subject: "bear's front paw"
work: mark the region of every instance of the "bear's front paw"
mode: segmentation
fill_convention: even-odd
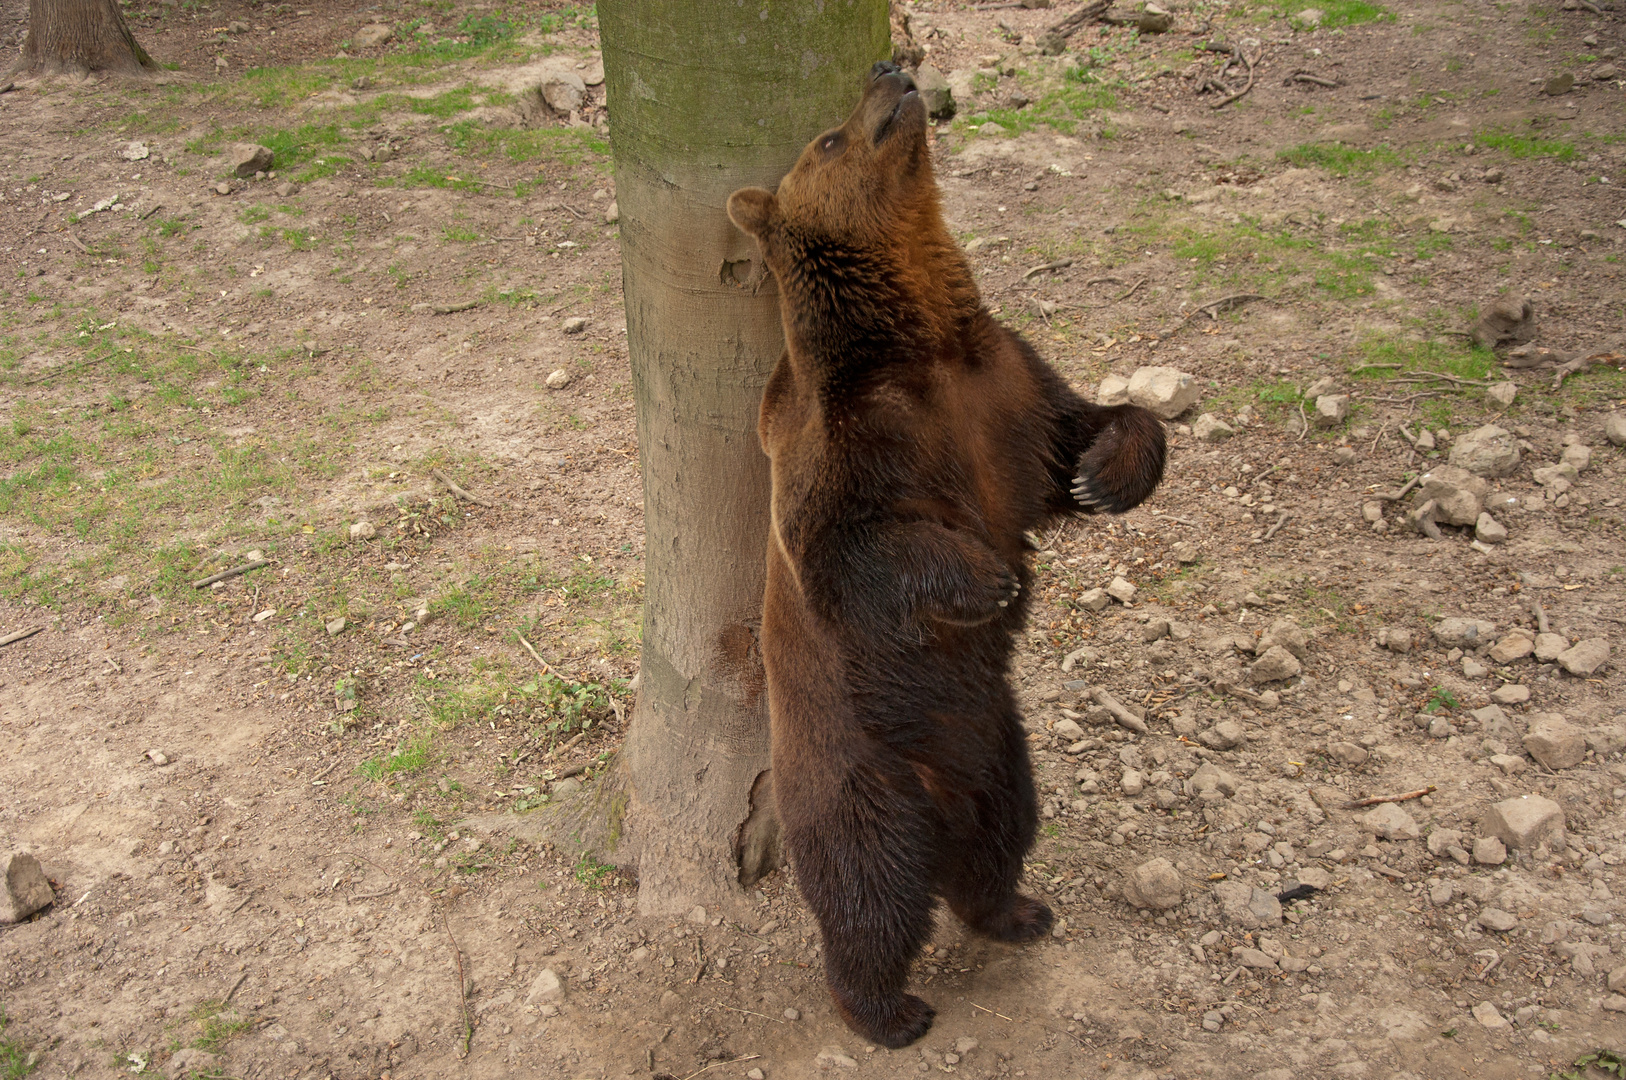
[[[1016,603],[1020,598],[1022,587],[1020,580],[1014,572],[1002,564],[989,566],[983,573],[973,576],[937,607],[933,614],[942,621],[965,625],[977,625],[991,620]]]
[[[848,999],[838,992],[835,996],[837,1006],[849,1026],[859,1033],[891,1049],[899,1049],[916,1041],[928,1031],[935,1016],[935,1009],[916,995],[898,994],[866,999]]]

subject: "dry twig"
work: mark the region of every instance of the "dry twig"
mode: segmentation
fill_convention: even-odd
[[[217,582],[223,581],[263,567],[270,565],[269,561],[261,559],[237,566],[202,579],[193,583],[193,587],[198,589],[205,588]]]
[[[1026,281],[1039,274],[1048,271],[1058,271],[1072,266],[1074,261],[1072,258],[1063,258],[1032,267],[1025,271],[1021,280]]]
[[[474,495],[464,489],[453,481],[441,470],[437,468],[431,470],[431,475],[440,482],[457,498],[489,508],[494,508],[497,504],[491,501]]]
[[[1345,809],[1356,809],[1385,803],[1400,802],[1423,797],[1432,793],[1437,789],[1433,784],[1424,788],[1400,794],[1383,796],[1377,796],[1351,801],[1345,804]]]

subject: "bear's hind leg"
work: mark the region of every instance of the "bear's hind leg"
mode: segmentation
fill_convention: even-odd
[[[832,998],[847,1024],[860,1034],[890,1048],[901,1048],[919,1039],[930,1027],[936,1011],[920,998],[905,992],[912,963],[930,934],[932,898],[921,851],[909,849],[927,833],[924,822],[911,823],[903,813],[884,823],[823,821],[820,836],[841,839],[835,844],[820,843],[820,837],[787,837],[799,887],[821,926],[827,980]]]
[[[1047,933],[1053,924],[1053,913],[1044,903],[1017,891],[1023,859],[1032,842],[1037,824],[1036,800],[1018,723],[1011,723],[1003,756],[1003,766],[980,791],[966,793],[960,812],[952,816],[964,823],[957,831],[956,857],[946,866],[937,888],[954,913],[973,931],[996,940],[1017,943],[1036,939]]]

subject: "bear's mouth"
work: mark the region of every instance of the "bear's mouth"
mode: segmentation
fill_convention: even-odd
[[[900,72],[883,78],[893,85],[901,88],[901,92],[893,106],[881,119],[876,126],[872,135],[872,144],[879,147],[899,129],[906,114],[917,106],[923,108],[923,103],[912,78],[905,73]]]

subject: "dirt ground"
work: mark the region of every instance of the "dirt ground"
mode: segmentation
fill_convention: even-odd
[[[935,143],[947,211],[994,306],[1081,387],[1156,364],[1193,374],[1203,400],[1172,423],[1168,479],[1146,507],[1039,537],[1042,590],[1016,672],[1046,806],[1029,878],[1063,920],[1052,941],[1018,950],[971,939],[946,917],[916,979],[939,1019],[922,1044],[897,1052],[866,1046],[838,1022],[822,989],[817,936],[785,871],[750,892],[751,917],[640,918],[633,884],[593,853],[542,840],[541,819],[610,760],[637,670],[641,503],[602,85],[590,85],[575,121],[526,108],[524,93],[550,63],[599,81],[591,9],[132,2],[131,25],[167,71],[157,85],[26,83],[0,97],[0,458],[0,633],[41,628],[0,650],[0,849],[33,851],[54,883],[56,903],[0,934],[0,1063],[9,1075],[341,1078],[895,1075],[1320,1078],[1605,1076],[1577,1059],[1626,1047],[1626,893],[1623,461],[1604,428],[1626,397],[1626,102],[1619,0],[1604,3],[1176,4],[1169,34],[1089,23],[1053,58],[1034,44],[1065,11],[916,3],[909,26],[961,98]],[[1472,525],[1420,536],[1393,493],[1493,422],[1519,460],[1482,492],[1506,542],[1476,542]],[[1508,368],[1464,333],[1499,298],[1531,299],[1537,345],[1602,360],[1557,384],[1551,367]],[[1497,860],[1489,807],[1527,794],[1555,801],[1565,822]],[[223,155],[245,139],[276,150],[275,178],[232,179]],[[1161,857],[1174,907],[1131,906],[1128,874]],[[1203,41],[1237,43],[1254,73],[1226,73]],[[1595,668],[1556,650],[1602,639],[1614,656]],[[1115,723],[1093,689],[1133,709],[1143,734]],[[1424,791],[1371,816],[1351,800]],[[1128,604],[1091,594],[1121,578],[1136,588]],[[267,564],[199,590],[192,582],[262,559]],[[19,42],[27,5],[11,0],[2,16]],[[1536,659],[1509,639],[1547,629]]]

